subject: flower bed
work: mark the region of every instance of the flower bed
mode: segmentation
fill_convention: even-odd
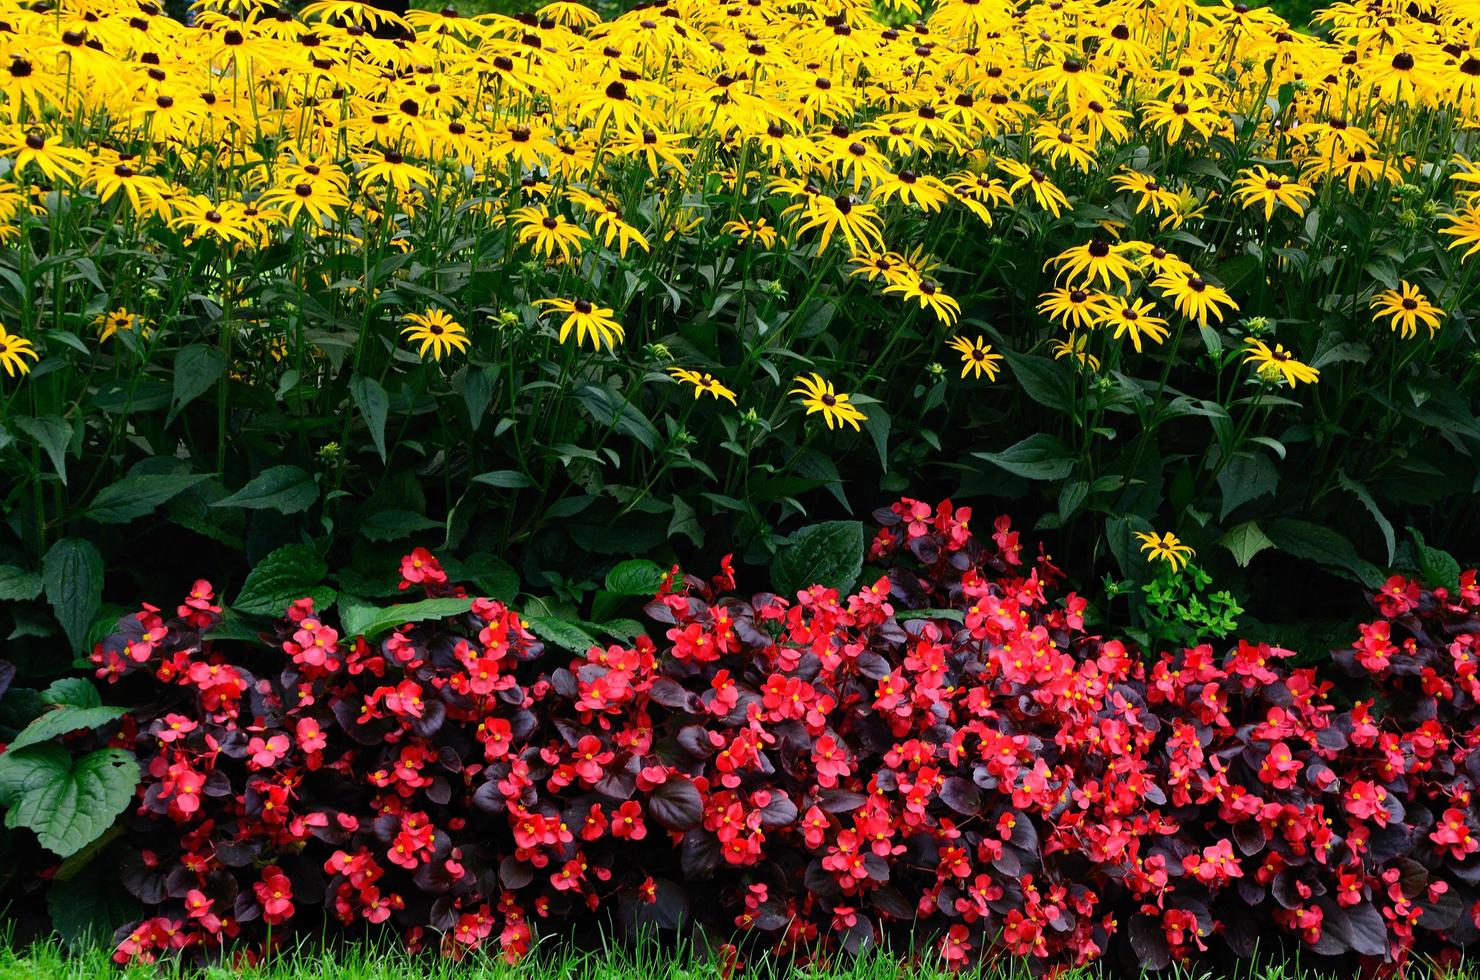
[[[340,631],[303,599],[259,642],[208,640],[219,613],[204,582],[171,617],[147,606],[94,651],[97,675],[136,706],[99,738],[138,754],[144,783],[126,807],[123,882],[150,914],[119,934],[119,960],[282,940],[330,919],[354,933],[392,929],[411,946],[457,951],[492,944],[518,958],[538,936],[606,912],[630,929],[697,923],[741,951],[858,950],[901,930],[928,937],[952,965],[1003,953],[1071,964],[1130,954],[1152,968],[1217,947],[1248,957],[1272,927],[1316,953],[1392,963],[1453,950],[1476,936],[1474,779],[1480,763],[1480,589],[1469,571],[1457,591],[1394,585],[1340,662],[1361,698],[1339,707],[1329,680],[1285,663],[1291,652],[1242,640],[1225,653],[1204,645],[1147,659],[1117,639],[1085,632],[1082,598],[1061,591],[1063,575],[1045,556],[1034,557],[1004,520],[978,539],[968,510],[904,500],[883,512],[869,554],[884,572],[851,596],[820,587],[740,599],[728,571],[709,581],[672,573],[646,608],[665,638],[561,653],[544,647],[515,613],[497,601],[464,598],[430,555],[418,551],[401,566],[414,601],[390,608],[371,631]]]

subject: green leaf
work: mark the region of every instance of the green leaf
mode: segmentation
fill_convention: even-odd
[[[13,566],[5,565],[0,567],[0,601],[28,601],[36,598],[41,594],[43,587],[42,577],[38,574]]]
[[[263,558],[249,573],[232,607],[240,614],[279,617],[298,598],[313,597],[317,609],[321,610],[334,601],[334,590],[321,585],[329,569],[316,548],[310,545],[294,543],[280,547]]]
[[[947,608],[925,608],[927,609],[905,610],[896,612],[894,619],[900,622],[923,619],[940,620],[945,620],[958,623],[964,623],[964,614],[959,610]]]
[[[104,578],[103,560],[97,548],[89,541],[69,537],[56,542],[42,559],[42,576],[46,597],[67,636],[74,654],[82,653],[88,629],[100,605]]]
[[[633,559],[620,563],[607,573],[605,580],[605,589],[620,596],[653,597],[667,576],[667,571],[648,559]]]
[[[803,527],[792,535],[790,544],[781,551],[771,564],[773,582],[779,593],[789,595],[815,584],[837,589],[841,593],[848,591],[856,581],[862,569],[866,540],[863,523],[855,521],[830,521]]]
[[[478,431],[492,399],[493,385],[492,373],[488,368],[479,369],[469,368],[462,381],[462,395],[468,414],[470,425],[474,432]]]
[[[60,478],[63,485],[67,485],[66,462],[67,450],[73,435],[73,429],[65,420],[56,416],[32,417],[20,416],[13,419],[14,425],[31,438],[44,450]]]
[[[529,629],[543,640],[559,648],[575,653],[584,653],[593,646],[598,646],[596,639],[579,627],[565,620],[552,616],[532,616],[528,618]]]
[[[48,705],[88,708],[101,706],[101,697],[92,682],[82,677],[60,678],[51,683],[40,695],[43,702]]]
[[[1074,395],[1074,374],[1066,362],[1057,362],[1048,358],[1006,351],[1005,355],[1016,379],[1026,394],[1035,401],[1058,412],[1067,413],[1072,411]]]
[[[318,491],[312,475],[299,467],[290,465],[281,465],[268,468],[235,493],[211,503],[210,507],[236,507],[246,509],[271,509],[288,516],[305,510],[317,499]]]
[[[226,354],[218,348],[201,344],[191,344],[181,349],[175,359],[170,408],[166,418],[166,426],[170,425],[186,405],[210,389],[221,377],[226,365]]]
[[[490,554],[479,554],[461,562],[450,558],[443,560],[443,567],[451,581],[469,583],[477,588],[479,595],[510,603],[519,593],[520,581],[518,574],[510,564],[502,559]]]
[[[120,707],[80,707],[64,706],[47,711],[32,721],[11,741],[8,752],[49,741],[58,736],[76,731],[94,729],[113,721],[125,714],[127,709]]]
[[[1061,440],[1047,433],[1036,433],[998,453],[977,452],[972,454],[996,465],[1007,472],[1025,479],[1042,481],[1064,479],[1072,472],[1075,460],[1071,451]]]
[[[1219,520],[1221,521],[1241,505],[1265,495],[1274,495],[1278,482],[1278,473],[1269,458],[1261,453],[1250,453],[1233,456],[1218,475],[1217,481],[1222,491],[1222,500]]]
[[[401,510],[381,510],[359,524],[360,533],[371,541],[390,541],[402,539],[421,531],[443,528],[442,524],[417,513]]]
[[[1457,590],[1462,569],[1459,562],[1446,551],[1428,545],[1423,536],[1417,529],[1411,527],[1407,529],[1413,537],[1418,549],[1420,565],[1420,571],[1424,584],[1430,588],[1444,587],[1452,591]]]
[[[573,395],[598,426],[611,428],[636,440],[646,448],[653,451],[663,439],[655,426],[633,403],[614,390],[595,384],[587,383],[579,386],[573,391]]]
[[[1386,549],[1386,561],[1390,566],[1395,554],[1396,542],[1394,529],[1369,491],[1364,485],[1350,478],[1345,471],[1338,471],[1338,482],[1341,487],[1351,493],[1363,506],[1375,521],[1383,537]]]
[[[514,470],[497,470],[483,473],[473,477],[471,482],[500,488],[513,489],[529,487],[533,485],[533,481],[524,473]]]
[[[0,759],[0,803],[8,807],[4,824],[11,829],[25,827],[36,833],[42,845],[60,856],[68,857],[101,836],[130,803],[140,777],[140,769],[132,754],[117,748],[100,749],[74,760],[62,745],[44,744],[6,752]]]
[[[437,598],[385,607],[378,607],[349,596],[341,597],[339,608],[342,631],[346,637],[361,636],[371,639],[386,631],[404,624],[451,617],[463,614],[470,610],[474,600],[470,598]]]
[[[350,381],[350,390],[355,402],[365,419],[373,441],[383,462],[387,459],[387,452],[385,434],[387,417],[389,410],[389,398],[383,387],[375,379],[358,374]]]
[[[1350,572],[1356,579],[1371,588],[1379,587],[1386,578],[1381,570],[1359,557],[1354,546],[1347,538],[1330,528],[1297,519],[1281,518],[1266,522],[1264,530],[1270,540],[1279,548],[1295,556]]]
[[[147,515],[182,492],[208,479],[208,475],[163,475],[135,475],[127,476],[100,491],[86,512],[87,517],[99,523],[125,523]]]
[[[668,538],[673,539],[680,535],[687,537],[695,546],[702,546],[704,538],[703,528],[693,507],[679,496],[675,496],[672,500],[674,513],[667,530]]]

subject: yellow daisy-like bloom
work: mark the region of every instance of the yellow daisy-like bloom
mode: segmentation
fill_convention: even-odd
[[[1312,384],[1318,382],[1320,371],[1294,358],[1293,354],[1276,343],[1273,349],[1258,339],[1250,337],[1245,339],[1246,347],[1244,363],[1253,364],[1257,373],[1267,379],[1282,379],[1284,383],[1293,388],[1298,383]]]
[[[1061,287],[1042,294],[1036,310],[1066,329],[1090,329],[1100,321],[1104,312],[1103,307],[1110,298],[1106,294],[1086,289]]]
[[[735,236],[743,242],[754,242],[762,247],[767,248],[773,247],[777,241],[777,230],[768,224],[765,218],[759,218],[752,221],[743,218],[726,222],[721,228],[725,233]]]
[[[952,338],[947,344],[961,355],[963,363],[961,378],[966,378],[970,373],[977,377],[985,374],[989,381],[995,381],[1000,370],[1000,362],[1004,359],[1002,355],[994,353],[991,345],[984,342],[984,338],[979,335],[972,340],[957,336]]]
[[[884,288],[883,293],[899,293],[907,300],[916,300],[922,309],[928,309],[935,314],[940,321],[947,325],[953,324],[960,316],[960,307],[956,300],[945,294],[933,280],[913,275],[891,283]]]
[[[1241,171],[1234,187],[1234,196],[1246,209],[1263,206],[1266,221],[1270,221],[1277,206],[1283,206],[1302,216],[1313,191],[1304,185],[1281,177],[1262,166],[1254,166]]]
[[[787,393],[801,395],[802,404],[807,407],[807,415],[821,412],[829,429],[846,424],[850,425],[856,430],[860,430],[860,422],[867,420],[867,416],[849,402],[850,395],[836,391],[832,383],[815,373],[795,377],[798,386]]]
[[[1055,360],[1069,358],[1074,360],[1081,367],[1087,367],[1092,371],[1098,371],[1100,364],[1099,358],[1087,351],[1088,334],[1081,332],[1072,334],[1067,340],[1056,341],[1050,346]]]
[[[1129,242],[1113,245],[1097,238],[1085,244],[1073,247],[1049,259],[1044,268],[1055,265],[1060,266],[1058,276],[1063,277],[1070,286],[1090,287],[1099,279],[1108,290],[1118,280],[1129,290],[1132,276],[1138,272],[1137,261],[1126,257],[1126,253],[1136,253],[1141,247],[1139,242]]]
[[[1460,259],[1468,261],[1480,248],[1480,206],[1470,206],[1458,212],[1446,216],[1447,226],[1439,229],[1440,234],[1450,236],[1454,239],[1446,247],[1451,250],[1468,247]]]
[[[1128,334],[1136,352],[1141,354],[1143,335],[1159,345],[1168,337],[1165,319],[1155,316],[1152,304],[1143,300],[1112,297],[1104,304],[1098,325],[1113,327],[1116,340]]]
[[[667,372],[679,382],[687,384],[693,387],[695,400],[707,393],[717,400],[724,399],[735,405],[736,399],[735,393],[716,379],[711,374],[677,367],[669,367]]]
[[[1415,337],[1419,323],[1427,327],[1431,338],[1438,331],[1444,311],[1432,303],[1417,286],[1403,279],[1398,290],[1387,289],[1373,297],[1370,305],[1375,310],[1373,322],[1380,322],[1383,317],[1390,317],[1390,329],[1401,334],[1404,339]]]
[[[563,344],[574,330],[578,347],[584,345],[589,336],[593,350],[600,350],[602,346],[612,349],[625,338],[624,327],[614,319],[613,309],[598,306],[585,299],[548,298],[535,301],[535,305],[567,314],[559,329],[558,340]]]
[[[568,263],[573,257],[579,255],[584,242],[590,240],[590,234],[561,215],[552,214],[538,207],[522,207],[513,213],[518,228],[517,239],[520,244],[530,243],[535,253],[553,259],[558,252],[560,261]]]
[[[465,329],[445,311],[430,309],[423,313],[409,313],[403,318],[410,324],[400,332],[412,343],[421,343],[417,354],[424,358],[430,349],[434,360],[439,361],[451,351],[465,352],[470,342]]]
[[[1135,532],[1135,536],[1141,543],[1140,551],[1148,556],[1148,561],[1162,560],[1171,565],[1174,571],[1179,571],[1186,566],[1195,553],[1194,549],[1180,542],[1176,535],[1170,532],[1159,534],[1152,532]]]
[[[94,318],[93,325],[98,329],[100,342],[105,342],[120,331],[137,332],[140,337],[148,337],[150,332],[147,321],[140,315],[121,307],[115,311],[101,314]]]
[[[39,356],[35,350],[31,342],[17,335],[10,334],[2,324],[0,324],[0,365],[9,377],[23,376],[31,371],[31,365],[26,362],[27,357],[34,361],[39,360]]]
[[[1176,310],[1186,318],[1206,327],[1210,317],[1220,322],[1224,319],[1224,306],[1233,311],[1239,310],[1237,304],[1224,289],[1208,282],[1191,270],[1167,273],[1154,280],[1151,286],[1161,291],[1171,300]]]

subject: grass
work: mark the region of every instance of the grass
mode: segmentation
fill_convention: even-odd
[[[491,956],[477,955],[454,961],[430,955],[413,956],[399,950],[369,943],[355,943],[334,951],[313,951],[305,947],[285,953],[263,966],[188,967],[177,962],[119,968],[111,962],[107,948],[95,947],[72,954],[56,943],[44,942],[17,949],[0,946],[0,980],[298,980],[514,980],[720,980],[725,974],[716,960],[670,944],[648,942],[597,952],[581,952],[568,945],[548,944],[515,967]],[[1028,980],[1035,975],[1025,961],[951,974],[935,964],[911,965],[882,952],[875,951],[831,967],[784,969],[767,960],[754,964],[742,976],[762,980],[974,980]],[[1163,980],[1335,980],[1337,975],[1306,969],[1297,961],[1250,963],[1233,972],[1216,972],[1204,967],[1174,967],[1156,977]],[[1440,976],[1457,980],[1480,980],[1480,973],[1467,963],[1455,972],[1440,973],[1420,968],[1409,970],[1409,978]],[[1105,980],[1122,975],[1102,968],[1061,973],[1062,980]]]

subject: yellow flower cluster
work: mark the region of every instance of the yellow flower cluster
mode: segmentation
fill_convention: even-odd
[[[1067,219],[1079,205],[1067,182],[1105,167],[1110,187],[1164,229],[1191,233],[1216,197],[1203,177],[1219,158],[1266,161],[1230,172],[1232,200],[1267,223],[1284,213],[1303,217],[1316,195],[1423,178],[1432,161],[1397,148],[1413,113],[1440,110],[1451,133],[1480,123],[1480,5],[1470,0],[1380,0],[1332,5],[1319,15],[1329,40],[1295,30],[1267,9],[1221,0],[1071,0],[1023,5],[1005,0],[945,0],[914,24],[890,26],[863,0],[664,0],[605,22],[585,6],[560,0],[524,17],[413,11],[402,18],[352,0],[314,1],[295,16],[258,0],[203,0],[191,28],[133,0],[57,0],[44,8],[0,0],[0,156],[9,161],[9,183],[0,183],[0,226],[12,237],[50,187],[116,207],[119,221],[245,252],[291,238],[327,254],[355,255],[374,239],[414,252],[413,227],[429,213],[507,232],[507,260],[530,262],[552,274],[541,292],[572,294],[584,262],[624,262],[711,227],[746,249],[790,248],[806,255],[845,252],[851,274],[951,326],[963,315],[929,249],[905,247],[943,213],[980,226],[983,238],[1023,214]],[[1220,321],[1239,304],[1184,257],[1145,241],[1119,240],[1121,228],[1105,221],[1082,245],[1051,260],[1059,278],[1039,309],[1071,330],[1057,354],[1097,365],[1080,331],[1103,327],[1138,350],[1166,339],[1168,321],[1140,286],[1196,324]],[[624,339],[622,313],[579,296],[541,304],[563,317],[558,335],[608,350]],[[406,338],[439,359],[468,340],[452,314],[407,316]],[[1123,161],[1135,144],[1208,162],[1172,182]],[[1456,247],[1480,250],[1480,213],[1473,204],[1441,218]],[[25,370],[19,339],[6,337],[5,368]],[[1474,167],[1460,159],[1460,178],[1480,181]],[[919,13],[912,0],[895,0],[898,12]],[[102,330],[134,329],[124,316]]]

